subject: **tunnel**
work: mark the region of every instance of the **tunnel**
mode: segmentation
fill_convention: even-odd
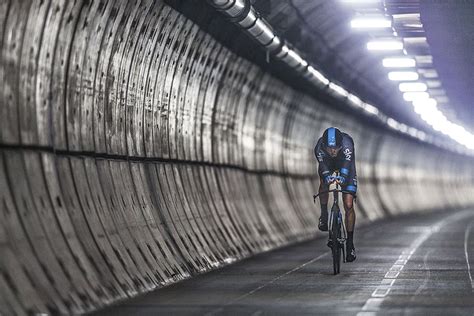
[[[469,210],[474,206],[474,173],[473,154],[436,137],[415,137],[425,133],[392,128],[391,113],[370,112],[370,104],[389,103],[387,90],[360,70],[370,66],[370,59],[357,63],[345,60],[354,67],[339,71],[331,65],[331,52],[321,43],[320,65],[329,74],[349,74],[344,79],[372,103],[358,108],[324,81],[315,79],[315,68],[287,53],[291,43],[251,32],[235,18],[226,1],[178,1],[142,0],[128,1],[2,0],[0,4],[0,195],[0,315],[40,315],[81,314],[97,311],[140,295],[186,282],[260,255],[327,236],[317,229],[319,210],[312,200],[320,185],[313,146],[326,128],[334,125],[351,135],[355,143],[358,175],[357,227],[370,227],[384,220],[438,214],[442,211]],[[240,1],[243,13],[262,11],[254,18],[264,22],[265,4],[274,1]]]

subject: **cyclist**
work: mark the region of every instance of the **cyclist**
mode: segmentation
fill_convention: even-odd
[[[330,184],[336,182],[340,184],[342,189],[349,193],[343,193],[343,201],[345,213],[345,222],[347,234],[347,252],[346,261],[351,262],[356,259],[356,254],[353,239],[355,221],[354,200],[357,190],[357,179],[355,161],[354,143],[352,138],[347,134],[334,127],[330,127],[324,131],[323,135],[318,141],[315,147],[314,152],[319,165],[318,170],[320,181],[319,191],[320,195],[321,214],[318,227],[322,231],[328,231],[328,193],[320,193],[328,190]],[[339,170],[340,176],[336,177],[332,176],[333,172]]]

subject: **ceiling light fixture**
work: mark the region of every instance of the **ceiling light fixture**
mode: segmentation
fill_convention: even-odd
[[[384,58],[382,62],[383,66],[387,68],[411,68],[416,66],[416,62],[415,59],[411,58],[395,57],[391,57],[389,58]]]
[[[356,29],[385,28],[390,28],[392,25],[392,21],[384,17],[359,17],[361,18],[356,18],[351,21],[350,23],[351,27]]]
[[[342,3],[348,4],[352,4],[356,5],[361,4],[378,4],[382,1],[380,0],[341,0]]]
[[[430,97],[429,93],[425,92],[406,92],[402,94],[405,101],[411,101],[427,99]]]
[[[401,41],[397,40],[374,40],[367,43],[367,49],[373,51],[388,51],[399,50],[403,50],[403,44]]]
[[[414,81],[419,79],[418,73],[411,71],[393,71],[388,73],[388,78],[393,81]]]
[[[437,102],[435,99],[431,98],[427,98],[427,99],[416,100],[413,102],[413,106],[416,108],[421,108],[425,109],[429,108],[432,109],[436,108],[437,104]]]
[[[427,88],[426,84],[419,82],[409,82],[405,83],[400,83],[399,86],[399,90],[402,92],[423,92],[427,90]]]

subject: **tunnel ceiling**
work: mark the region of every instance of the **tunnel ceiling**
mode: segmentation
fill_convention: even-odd
[[[447,95],[450,100],[450,106],[456,114],[456,118],[460,120],[464,126],[473,128],[474,120],[474,113],[473,109],[474,91],[472,88],[474,73],[474,35],[473,31],[474,23],[474,2],[470,1],[433,1],[425,0],[421,2],[421,17],[433,57],[435,67],[446,91]]]
[[[426,131],[431,132],[419,119],[408,104],[403,101],[396,84],[388,80],[386,70],[382,67],[380,55],[370,54],[365,47],[369,36],[363,32],[355,32],[350,27],[350,21],[354,14],[353,10],[336,1],[315,0],[317,1],[297,0],[256,0],[254,6],[275,29],[275,31],[301,51],[304,55],[316,65],[332,80],[339,81],[343,86],[363,99],[373,103],[386,114],[402,122]]]
[[[353,10],[337,1],[313,0],[254,0],[254,6],[270,23],[281,36],[286,39],[317,65],[330,78],[337,81],[354,93],[374,104],[391,117],[415,127],[429,131],[413,112],[412,107],[403,101],[396,85],[386,78],[387,72],[381,65],[380,56],[368,52],[365,45],[370,36],[363,32],[356,32],[350,28],[349,23],[354,14]],[[473,23],[474,7],[473,3],[468,1],[427,1],[421,1],[422,10],[421,14],[434,59],[434,63],[451,103],[441,109],[452,119],[459,119],[464,126],[473,125],[474,113],[471,108],[474,93],[469,86],[472,81],[474,58],[471,53],[474,49],[473,35],[470,31]]]

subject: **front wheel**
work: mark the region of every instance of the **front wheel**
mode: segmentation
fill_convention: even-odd
[[[338,219],[338,212],[331,212],[332,220],[332,225],[330,234],[331,236],[330,237],[332,241],[331,250],[332,248],[333,265],[334,275],[340,273],[341,255],[341,247],[338,238],[340,237],[340,233],[341,229]]]

